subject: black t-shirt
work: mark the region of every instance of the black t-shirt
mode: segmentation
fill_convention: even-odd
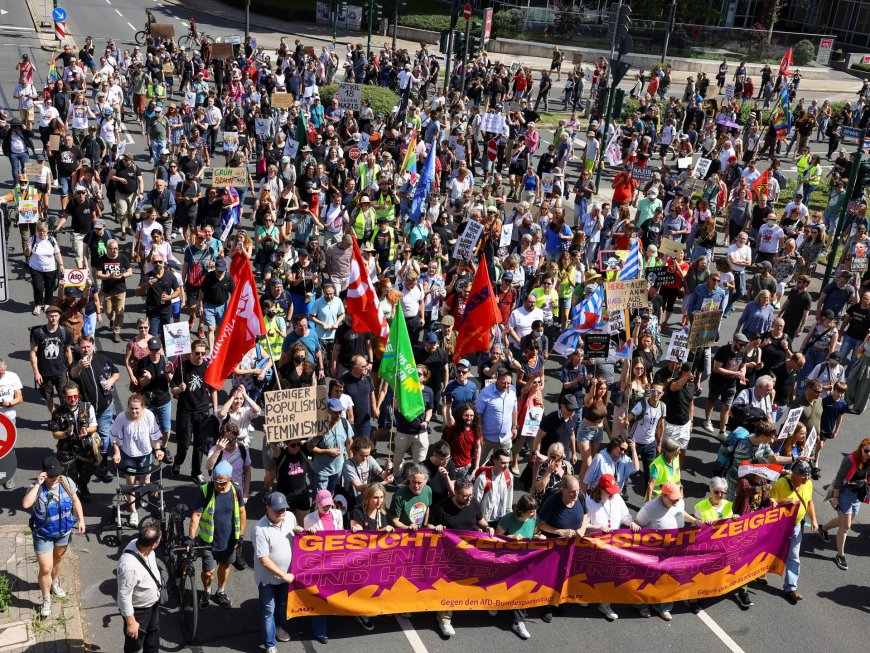
[[[444,386],[445,378],[444,366],[450,362],[447,354],[443,347],[439,346],[435,350],[430,352],[424,347],[419,347],[415,348],[414,353],[416,364],[425,366],[430,371],[430,377],[426,385],[434,390],[439,390]]]
[[[373,334],[366,332],[354,332],[352,326],[344,322],[337,328],[334,342],[339,345],[338,362],[344,367],[349,369],[353,366],[352,361],[353,357],[357,355],[362,355],[368,358],[369,352],[369,343]]]
[[[201,168],[202,167],[198,160],[194,157],[182,156],[179,160],[179,171],[186,176],[187,172],[195,176],[196,176]]]
[[[562,417],[561,410],[557,409],[544,416],[541,420],[539,427],[544,433],[540,446],[540,451],[545,454],[551,445],[557,442],[562,443],[565,451],[569,457],[572,450],[571,440],[575,433],[578,424],[578,420],[576,414],[566,421]]]
[[[810,309],[812,305],[812,298],[809,292],[795,288],[790,291],[786,297],[787,305],[782,315],[785,325],[785,330],[793,337],[801,321],[804,311]]]
[[[168,300],[164,303],[162,299],[162,293],[171,294],[179,287],[175,274],[166,269],[161,277],[158,277],[155,271],[147,273],[143,276],[147,290],[146,291],[146,307],[148,311],[165,315],[170,314],[172,309],[171,300]],[[146,281],[151,278],[158,279],[154,284],[149,286]]]
[[[378,513],[374,519],[364,513],[362,507],[358,507],[353,510],[351,518],[352,520],[361,525],[364,531],[375,531],[380,530],[389,524],[389,517],[384,513]]]
[[[276,462],[276,472],[277,490],[286,495],[295,495],[307,492],[306,470],[307,466],[307,462],[303,453],[299,450],[294,453],[287,449],[283,449],[281,457]]]
[[[449,497],[448,484],[447,480],[438,473],[438,467],[430,460],[431,451],[423,463],[429,474],[428,484],[432,491],[432,501],[433,505]],[[456,477],[456,469],[452,460],[448,460],[446,467],[449,479],[455,481]]]
[[[96,230],[91,230],[86,237],[85,243],[88,248],[91,267],[98,268],[100,258],[106,255],[108,250],[108,241],[111,240],[111,235],[105,228],[102,235],[97,234]]]
[[[141,172],[135,164],[125,167],[121,167],[115,170],[115,176],[123,179],[125,181],[115,181],[116,187],[122,195],[129,195],[135,193],[138,189],[138,180],[141,176]]]
[[[227,273],[225,273],[223,279],[219,279],[216,272],[213,270],[206,274],[201,287],[203,303],[218,306],[226,305],[235,287],[234,279]]]
[[[291,272],[294,278],[298,278],[298,283],[291,283],[289,289],[293,294],[302,295],[314,291],[314,274],[316,271],[315,267],[310,263],[303,267],[297,262],[291,266]]]
[[[347,372],[341,378],[345,385],[344,392],[350,396],[353,401],[355,424],[366,424],[372,419],[370,397],[374,387],[370,376],[366,373],[357,379],[351,372]]]
[[[478,523],[481,518],[479,508],[473,501],[463,507],[458,507],[450,497],[436,503],[433,496],[433,506],[430,512],[429,521],[430,525],[441,525],[449,530],[464,531],[471,531],[478,530]]]
[[[125,253],[119,253],[116,258],[111,258],[107,255],[100,257],[97,264],[96,268],[103,273],[113,275],[123,275],[130,267],[130,262]],[[118,279],[102,279],[102,294],[106,296],[119,294],[127,290],[125,277],[122,276]]]
[[[397,430],[405,434],[409,434],[414,435],[419,434],[421,430],[420,425],[425,419],[426,412],[430,410],[434,410],[434,394],[430,387],[423,385],[422,392],[424,403],[424,411],[411,422],[397,409],[395,412],[395,422]]]
[[[694,381],[688,380],[683,387],[676,391],[672,390],[670,385],[667,386],[667,390],[664,394],[664,401],[666,408],[666,422],[675,425],[681,425],[686,424],[689,420],[691,407],[694,397],[696,387]]]
[[[198,212],[198,201],[190,201],[198,195],[199,191],[199,187],[198,182],[194,181],[191,183],[181,182],[177,184],[176,191],[176,218],[196,219]]]
[[[36,346],[37,362],[37,368],[41,376],[60,376],[65,375],[67,370],[66,357],[66,349],[72,345],[72,336],[69,330],[60,324],[54,332],[50,332],[45,324],[32,329],[30,333],[30,341],[31,347]]]
[[[76,144],[68,148],[62,144],[58,151],[57,159],[57,165],[58,177],[71,177],[73,173],[78,166],[79,161],[83,158],[83,154],[80,148]]]
[[[762,360],[763,368],[766,373],[784,363],[787,356],[786,352],[782,347],[783,342],[790,345],[791,338],[785,333],[778,338],[772,336],[770,332],[765,332],[762,336],[762,341],[768,339],[772,342],[766,346],[762,348]]]
[[[771,207],[769,206],[762,207],[756,204],[753,208],[751,214],[751,227],[754,229],[760,229],[767,217],[767,216],[771,211]]]
[[[102,386],[102,382],[106,381],[119,371],[111,360],[100,353],[96,352],[91,357],[90,368],[82,367],[79,376],[76,380],[82,395],[82,399],[93,405],[97,415],[105,411],[114,400],[111,391],[105,391]],[[76,355],[75,360],[80,360],[82,356]]]
[[[91,230],[93,221],[95,217],[96,207],[95,201],[91,198],[86,198],[84,202],[80,202],[74,199],[68,203],[64,213],[71,217],[71,227],[74,232],[81,235],[85,235]]]
[[[864,310],[861,306],[859,302],[850,306],[845,313],[850,317],[844,334],[859,341],[863,341],[870,329],[870,308]]]
[[[136,371],[136,376],[140,378],[146,370],[152,375],[149,381],[141,390],[145,397],[149,407],[160,406],[164,405],[171,400],[171,396],[169,392],[169,380],[166,372],[167,358],[161,355],[156,363],[152,361],[150,355],[138,360]]]
[[[172,386],[177,388],[183,381],[187,388],[177,397],[178,403],[178,411],[193,412],[207,412],[211,406],[211,388],[205,383],[204,378],[208,365],[207,361],[196,365],[189,359],[182,362],[180,369],[173,377]]]
[[[722,369],[732,371],[738,371],[743,365],[745,358],[744,351],[734,352],[731,345],[729,344],[719,348],[713,358],[713,363],[714,369],[716,360],[722,363]],[[714,372],[711,378],[711,382],[720,387],[730,387],[736,385],[737,381],[736,377],[722,375]]]

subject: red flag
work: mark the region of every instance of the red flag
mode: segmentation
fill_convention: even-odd
[[[789,48],[783,56],[780,65],[780,71],[783,76],[787,76],[790,75],[789,69],[793,62],[792,54],[794,49]]]
[[[752,184],[752,189],[755,194],[756,201],[761,195],[768,193],[769,181],[769,169],[763,172]]]
[[[221,328],[215,343],[211,362],[206,371],[205,382],[212,387],[220,389],[247,352],[255,345],[257,336],[265,332],[265,326],[257,292],[257,288],[250,261],[243,253],[235,253],[230,268],[230,273],[236,285],[227,306]]]
[[[482,259],[478,267],[459,325],[454,356],[454,364],[464,355],[488,350],[490,346],[490,329],[501,321],[501,315],[489,277],[486,262]]]
[[[353,331],[358,332],[368,332],[380,335],[384,344],[389,334],[389,328],[379,309],[379,303],[373,287],[370,282],[367,269],[356,239],[354,236],[353,245],[353,254],[345,304],[346,312],[353,316]]]

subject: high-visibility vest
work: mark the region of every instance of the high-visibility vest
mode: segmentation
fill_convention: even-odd
[[[796,166],[799,178],[803,178],[809,166],[809,162],[810,158],[808,154],[806,154],[797,159]]]
[[[214,538],[214,506],[217,493],[211,483],[206,483],[199,487],[207,501],[200,518],[199,527],[199,538],[207,544],[212,542]],[[233,494],[234,505],[233,512],[233,521],[235,540],[239,540],[241,531],[240,508],[239,498],[236,492],[235,486],[231,483],[231,491]]]
[[[719,506],[713,506],[708,497],[696,503],[695,511],[704,522],[715,521],[728,518],[732,516],[732,502],[724,499],[720,502]]]
[[[353,218],[353,227],[357,240],[361,242],[365,241],[366,233],[370,234],[374,233],[376,222],[375,210],[370,208],[366,211],[360,209]]]
[[[812,186],[817,186],[821,183],[822,175],[822,170],[820,165],[816,164],[811,167],[807,170],[805,179],[808,184]],[[805,202],[809,203],[809,198],[805,198]]]
[[[654,468],[657,472],[655,478],[655,484],[652,490],[651,497],[654,498],[661,494],[661,486],[669,482],[680,485],[680,473],[679,458],[675,458],[672,467],[668,465],[663,454],[655,458],[650,465],[650,477],[652,478]]]

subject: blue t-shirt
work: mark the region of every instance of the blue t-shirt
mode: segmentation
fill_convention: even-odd
[[[296,343],[300,342],[305,346],[307,355],[310,362],[316,365],[316,353],[322,348],[318,338],[313,330],[309,330],[309,333],[301,337],[294,332],[289,333],[286,337],[282,347],[282,352],[289,352]]]
[[[463,385],[459,384],[455,379],[448,383],[444,394],[452,399],[454,409],[458,408],[459,405],[465,402],[475,402],[478,392],[477,384],[473,381],[469,380]]]
[[[212,544],[215,551],[225,551],[235,544],[233,521],[234,505],[233,491],[219,493],[215,487],[214,494],[214,536]],[[202,512],[205,508],[205,494],[200,490],[194,512]],[[241,498],[241,492],[234,482],[233,487],[237,497]]]
[[[549,227],[544,230],[546,252],[550,254],[562,251],[567,251],[570,245],[570,241],[561,239],[559,235],[573,235],[572,230],[564,223],[558,232]]]
[[[586,513],[585,508],[585,501],[581,494],[571,508],[567,507],[563,501],[561,492],[557,492],[546,499],[538,513],[540,523],[546,523],[554,529],[579,529]],[[544,533],[549,537],[558,537],[548,533]]]
[[[822,398],[822,414],[820,424],[821,434],[828,435],[832,434],[836,426],[837,421],[841,415],[845,413],[847,406],[845,399],[835,400],[832,394]]]

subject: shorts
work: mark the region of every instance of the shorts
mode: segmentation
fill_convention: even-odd
[[[64,374],[59,375],[43,376],[43,383],[38,386],[39,393],[45,401],[49,401],[55,396],[60,397],[60,389],[62,384],[67,381],[67,376]]]
[[[201,293],[201,288],[196,288],[185,285],[184,288],[186,299],[185,307],[188,308],[196,307]]]
[[[312,506],[310,494],[307,490],[299,493],[285,495],[290,510],[299,511],[310,511]]]
[[[578,443],[583,442],[599,444],[603,442],[605,431],[604,426],[596,427],[583,422],[580,427],[579,434],[577,438]]]
[[[176,321],[180,318],[181,312],[181,304],[180,300],[172,302],[171,312],[172,318]]]
[[[234,541],[228,549],[221,551],[206,549],[202,550],[203,572],[209,572],[214,570],[216,563],[228,566],[236,562],[237,552]]]
[[[130,476],[143,476],[148,473],[152,466],[152,454],[146,454],[142,456],[130,456],[121,450],[121,460],[119,467],[124,473]]]
[[[843,488],[840,492],[838,499],[838,504],[837,511],[845,515],[852,515],[854,516],[858,514],[862,501],[858,499],[857,493],[852,490]]]
[[[149,406],[150,411],[151,410],[163,433],[168,433],[171,428],[171,424],[172,402],[171,401],[159,406]]]
[[[593,171],[595,163],[595,159],[585,159],[583,164],[584,166],[584,170],[589,172]]]
[[[35,110],[31,108],[32,109],[19,109],[21,121],[25,123],[30,122],[34,122],[35,116]]]
[[[729,385],[714,382],[712,378],[709,387],[709,393],[708,400],[714,402],[719,398],[724,406],[730,406],[737,394],[737,387],[736,383]]]
[[[665,420],[663,434],[663,438],[671,438],[678,444],[681,450],[687,450],[692,428],[691,422],[681,425],[675,425],[670,423]]]
[[[55,547],[63,546],[67,546],[70,544],[72,537],[72,530],[64,535],[53,537],[46,537],[40,536],[35,533],[33,535],[33,542],[35,551],[38,555],[52,552]]]
[[[71,177],[58,176],[58,181],[61,197],[69,197],[72,184]]]
[[[203,320],[206,326],[211,327],[216,327],[222,321],[226,309],[226,305],[218,305],[204,304],[203,313]]]

